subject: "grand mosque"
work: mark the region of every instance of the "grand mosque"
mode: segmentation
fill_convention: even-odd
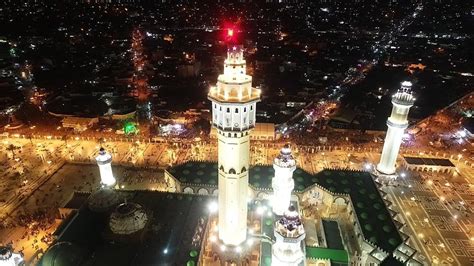
[[[111,165],[112,157],[102,148],[97,159],[103,186],[92,194],[77,192],[67,204],[59,210],[63,223],[55,233],[55,241],[42,257],[40,266],[113,265],[289,265],[422,265],[413,258],[416,252],[408,243],[408,236],[404,232],[404,224],[392,210],[385,194],[379,190],[378,175],[393,175],[401,137],[406,126],[406,117],[414,99],[411,94],[409,82],[405,82],[393,97],[394,110],[387,123],[389,127],[381,161],[375,172],[357,171],[341,169],[327,169],[317,173],[310,173],[300,168],[290,145],[284,145],[272,165],[250,165],[250,133],[255,126],[257,105],[261,96],[260,90],[252,87],[252,77],[247,75],[243,45],[229,44],[223,72],[218,78],[216,86],[210,88],[208,97],[212,104],[212,124],[217,133],[218,162],[189,161],[166,169],[164,178],[169,186],[169,192],[121,190],[117,188]],[[0,265],[11,258],[10,253],[4,252],[0,258]]]

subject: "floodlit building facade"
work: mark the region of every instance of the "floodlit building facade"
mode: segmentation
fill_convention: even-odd
[[[292,155],[289,145],[285,145],[281,150],[279,155],[274,159],[273,167],[275,171],[275,175],[272,179],[272,186],[273,190],[272,203],[273,212],[277,215],[283,215],[290,205],[291,196],[294,186],[293,173],[296,168],[296,161]]]
[[[225,245],[238,245],[244,242],[247,236],[247,210],[249,169],[250,131],[255,127],[256,111],[256,104],[260,99],[260,90],[252,88],[252,77],[246,74],[246,62],[243,57],[243,47],[239,45],[229,45],[227,53],[227,57],[224,63],[224,73],[218,76],[217,85],[209,90],[208,98],[212,101],[212,124],[217,129],[218,141],[218,199],[219,209],[218,218],[219,238]]]
[[[393,106],[391,115],[387,121],[388,130],[387,131],[380,162],[377,166],[378,171],[384,174],[394,174],[396,169],[395,165],[401,144],[404,131],[408,126],[408,122],[407,117],[410,109],[413,105],[415,101],[411,89],[412,83],[408,81],[403,81],[401,87],[392,97],[392,102]]]
[[[116,183],[116,179],[114,178],[111,166],[112,157],[110,153],[106,152],[104,148],[100,148],[99,153],[100,154],[96,157],[96,161],[99,167],[100,174],[101,180],[101,184],[108,187],[113,187]]]

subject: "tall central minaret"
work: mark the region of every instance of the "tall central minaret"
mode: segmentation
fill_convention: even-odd
[[[255,124],[256,104],[260,99],[260,90],[252,88],[252,77],[246,74],[246,62],[243,57],[243,48],[239,45],[229,45],[227,52],[227,58],[224,62],[224,73],[218,76],[217,85],[209,90],[208,98],[212,101],[212,124],[217,129],[218,141],[218,203],[219,207],[218,220],[219,239],[226,245],[238,245],[245,241],[247,236],[247,212],[249,157],[249,135]]]
[[[392,102],[393,106],[391,115],[387,121],[388,130],[387,131],[380,162],[377,166],[378,171],[385,174],[394,174],[396,169],[395,165],[404,132],[408,125],[407,117],[410,108],[413,106],[415,99],[412,94],[411,89],[412,83],[408,81],[403,81],[401,87],[392,97]]]

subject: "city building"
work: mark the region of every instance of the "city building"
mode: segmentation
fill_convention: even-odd
[[[283,215],[290,205],[291,196],[294,186],[293,173],[296,168],[296,161],[293,157],[289,145],[285,145],[281,150],[279,155],[274,160],[273,167],[275,171],[275,176],[272,180],[272,185],[273,193],[272,204],[273,212],[277,215]]]
[[[407,118],[409,110],[414,104],[415,100],[411,90],[412,83],[408,81],[403,81],[400,89],[392,97],[392,102],[393,106],[391,116],[388,118],[387,123],[388,128],[379,164],[377,165],[377,169],[380,173],[391,175],[395,173],[396,167],[395,165],[404,132],[404,131],[408,126],[408,122]]]
[[[256,103],[260,100],[260,91],[252,87],[252,77],[246,74],[246,62],[243,56],[243,47],[239,45],[229,45],[227,52],[227,57],[224,63],[224,73],[218,76],[217,86],[210,88],[208,96],[212,103],[212,125],[217,128],[218,140],[218,168],[219,178],[218,182],[219,188],[218,196],[219,212],[218,218],[219,238],[225,245],[239,246],[247,239],[247,229],[248,173],[250,158],[250,132],[255,126]],[[229,30],[229,37],[233,36],[233,31]]]
[[[101,184],[107,187],[113,187],[116,183],[116,179],[114,178],[111,166],[112,157],[110,153],[106,152],[104,148],[100,148],[98,156],[96,157],[96,161],[99,168],[101,180]]]

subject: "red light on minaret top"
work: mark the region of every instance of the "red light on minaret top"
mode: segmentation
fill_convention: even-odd
[[[230,24],[224,24],[223,27],[222,36],[224,41],[228,44],[232,44],[237,42],[237,36],[239,33],[240,32],[238,28],[235,24]]]

